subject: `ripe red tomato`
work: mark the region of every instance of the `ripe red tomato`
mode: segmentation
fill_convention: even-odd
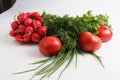
[[[88,32],[84,32],[80,34],[79,39],[79,43],[81,47],[84,51],[93,52],[99,49],[100,48],[102,43],[100,38],[98,36],[91,34],[93,33]]]
[[[107,41],[111,40],[113,34],[111,29],[106,26],[103,25],[99,27],[98,30],[98,35],[101,39],[103,42],[107,42]]]
[[[62,42],[61,41],[58,37],[52,36],[48,36],[50,37],[44,37],[41,41],[40,39],[39,45],[39,49],[42,54],[46,56],[51,56],[56,54],[60,51],[62,47]]]

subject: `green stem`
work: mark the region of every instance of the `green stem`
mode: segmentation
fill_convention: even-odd
[[[30,63],[30,65],[35,64],[45,63],[49,61],[54,60],[56,56],[51,56],[53,57],[50,57],[46,59],[41,60],[36,62]]]
[[[103,64],[101,58],[100,60],[101,57],[94,53],[91,53],[91,55],[95,57],[99,62],[102,66],[104,69],[105,67]]]
[[[50,72],[49,72],[48,76],[52,75],[57,69],[61,67],[63,63],[67,60],[69,54],[65,53],[66,54],[68,55],[63,55],[63,57],[61,57],[61,59],[57,61],[56,62],[53,67],[52,67]],[[63,54],[64,54],[64,53],[63,52]]]
[[[66,70],[72,61],[74,56],[74,53],[77,51],[73,50],[75,51],[71,52],[71,55],[67,64],[63,70],[61,72],[58,79],[59,80],[64,71]]]
[[[64,57],[64,54],[58,57],[58,56],[51,63],[45,66],[37,72],[35,73],[32,78],[38,75],[42,75],[42,74],[45,74],[45,75],[42,76],[42,79],[43,77],[46,77],[49,71],[51,71],[53,67],[53,66],[55,63],[62,59],[61,58],[63,58]],[[60,53],[59,55],[62,54]],[[45,74],[46,73],[46,74]]]

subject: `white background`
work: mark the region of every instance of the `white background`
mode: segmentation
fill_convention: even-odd
[[[81,15],[89,10],[92,10],[95,15],[100,13],[109,15],[110,16],[109,21],[113,28],[113,36],[112,40],[106,43],[103,43],[101,48],[96,52],[99,55],[103,57],[102,60],[105,66],[105,68],[101,67],[101,66],[97,61],[96,59],[89,55],[87,55],[83,56],[79,55],[78,60],[78,67],[76,70],[75,66],[75,62],[73,61],[69,68],[62,75],[60,80],[119,80],[120,78],[120,12],[119,7],[120,9],[120,4],[119,0],[17,0],[17,1],[12,8],[5,12],[1,14],[0,15],[0,80],[27,80],[31,77],[33,73],[28,73],[20,75],[13,75],[14,72],[34,68],[35,66],[28,65],[28,64],[33,62],[45,58],[40,53],[38,49],[38,45],[37,44],[31,45],[32,44],[25,45],[17,43],[14,39],[9,36],[10,26],[10,24],[16,14],[18,14],[21,12],[33,11],[37,11],[41,12],[45,10],[47,12],[53,14],[61,15],[68,14],[72,16],[77,15]],[[45,78],[44,80],[57,80],[60,71],[58,70],[57,72],[52,75],[49,79]],[[37,78],[33,80],[38,80],[39,76]]]

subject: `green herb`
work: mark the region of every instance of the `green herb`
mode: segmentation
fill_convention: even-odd
[[[70,64],[75,56],[76,60],[76,67],[77,65],[77,57],[78,53],[79,53],[83,52],[81,48],[78,43],[78,38],[81,32],[88,31],[94,34],[97,34],[99,26],[104,25],[111,27],[108,23],[108,17],[109,16],[100,14],[95,16],[92,13],[92,11],[88,11],[87,13],[82,15],[83,16],[78,16],[72,17],[68,15],[62,16],[63,17],[59,16],[50,14],[48,14],[45,12],[42,13],[42,16],[44,20],[43,26],[47,26],[48,31],[46,35],[47,36],[56,36],[60,38],[62,40],[63,44],[62,50],[56,55],[53,56],[43,60],[33,63],[31,64],[36,64],[40,65],[36,68],[22,72],[19,72],[15,74],[19,74],[32,71],[37,70],[30,80],[36,76],[41,75],[43,76],[40,79],[40,80],[44,78],[44,77],[48,77],[50,76],[56,71],[66,62],[68,62],[67,63],[63,70],[62,70],[58,79],[60,79],[60,77],[64,71]],[[89,53],[91,54],[97,59],[98,59],[102,66],[104,67],[101,60],[99,56],[98,56],[94,53]]]

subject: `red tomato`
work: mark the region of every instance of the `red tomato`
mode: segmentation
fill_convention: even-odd
[[[106,26],[103,25],[99,27],[98,30],[98,35],[101,39],[103,42],[107,42],[107,41],[111,40],[113,34],[111,29]]]
[[[56,54],[60,51],[62,47],[62,42],[61,41],[58,37],[52,36],[48,36],[50,37],[44,37],[41,41],[40,39],[39,45],[39,49],[42,54],[46,56],[51,56]]]
[[[84,51],[93,52],[99,49],[100,48],[102,43],[100,38],[98,36],[91,34],[93,33],[88,32],[84,32],[80,34],[79,39],[79,43],[81,47]]]

